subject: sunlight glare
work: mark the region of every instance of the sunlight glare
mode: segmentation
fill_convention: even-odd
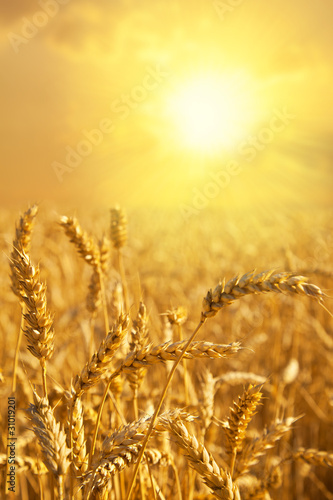
[[[169,111],[176,126],[178,137],[185,147],[193,151],[212,153],[235,146],[236,142],[241,139],[249,123],[254,120],[253,105],[253,99],[251,95],[249,86],[240,85],[234,78],[221,75],[207,75],[195,78],[190,82],[182,84],[169,101]]]

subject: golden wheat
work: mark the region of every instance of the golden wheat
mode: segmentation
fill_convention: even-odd
[[[63,479],[70,465],[68,458],[70,451],[66,443],[66,435],[60,424],[56,421],[52,410],[48,402],[47,398],[40,398],[34,391],[34,404],[30,404],[28,415],[33,425],[33,429],[37,438],[43,454],[45,465],[58,481],[58,490],[59,498],[63,498],[64,493],[63,488]]]
[[[202,316],[205,318],[215,316],[219,310],[225,306],[246,295],[270,292],[274,292],[290,294],[298,294],[308,296],[322,302],[326,294],[317,286],[309,283],[307,278],[284,272],[276,274],[272,271],[267,271],[256,275],[253,271],[242,276],[237,276],[227,282],[223,281],[212,291],[210,289],[203,301],[203,305]]]
[[[239,227],[223,225],[223,231],[217,232],[216,218],[204,225],[197,221],[195,232],[183,232],[169,224],[182,241],[184,254],[177,252],[177,262],[171,259],[172,237],[152,217],[151,224],[136,220],[134,235],[128,240],[126,214],[121,208],[112,209],[110,240],[87,234],[75,218],[61,217],[60,224],[91,271],[90,284],[82,285],[82,265],[76,256],[61,250],[63,235],[41,220],[36,244],[44,236],[40,268],[32,264],[29,248],[37,207],[33,205],[17,223],[10,261],[11,285],[23,308],[28,350],[40,361],[43,371],[43,398],[38,395],[36,359],[22,348],[17,373],[16,408],[26,408],[32,399],[28,412],[30,431],[19,411],[16,416],[17,440],[16,473],[19,499],[58,498],[96,498],[116,500],[130,498],[188,499],[256,499],[331,498],[332,482],[329,470],[333,465],[330,425],[333,405],[331,319],[315,302],[323,303],[326,296],[322,290],[330,288],[331,267],[326,260],[327,273],[316,273],[321,287],[314,285],[297,273],[251,272],[221,283],[204,297],[200,322],[195,329],[195,313],[206,283],[220,272],[221,264],[233,274],[241,268],[266,258],[274,267],[286,255],[265,235],[258,234],[252,249],[238,243]],[[10,370],[7,365],[12,341],[11,333],[17,329],[16,309],[4,290],[0,320],[1,337],[4,346],[0,396],[4,401],[9,393]],[[315,239],[304,231],[302,245],[295,245],[286,269],[324,268],[324,262],[303,264],[297,252],[307,254]],[[282,296],[277,301],[273,293],[261,305],[254,295],[268,292],[312,298],[316,301],[294,301]],[[0,444],[0,464],[1,484],[5,486],[8,463],[4,438]],[[208,320],[221,309],[225,309],[223,321]],[[55,321],[48,309],[46,295],[57,311]],[[223,307],[246,296],[237,309]],[[1,412],[0,425],[5,430],[7,425],[6,416]],[[94,218],[94,228],[102,235],[105,231]],[[328,255],[329,243],[318,239],[318,246],[322,245]],[[86,297],[88,313],[82,314],[82,305]],[[46,390],[46,359],[50,392]],[[49,286],[48,291],[41,277],[45,273]],[[134,480],[139,465],[140,481]],[[107,327],[110,316],[114,326]],[[200,341],[195,338],[200,329]]]
[[[167,427],[174,437],[177,444],[186,451],[186,457],[192,468],[198,472],[212,492],[215,497],[224,500],[240,500],[238,488],[233,482],[229,473],[220,468],[212,456],[206,449],[203,444],[199,443],[195,437],[190,434],[182,421],[174,421],[168,420]]]
[[[118,320],[106,337],[101,343],[97,351],[83,369],[80,375],[77,375],[73,383],[73,398],[75,399],[79,397],[87,390],[98,383],[102,377],[108,370],[113,359],[114,355],[120,346],[126,335],[129,327],[129,315],[121,315]]]

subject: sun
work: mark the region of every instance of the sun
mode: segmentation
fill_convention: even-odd
[[[220,75],[209,75],[197,76],[179,85],[170,98],[168,103],[169,111],[178,139],[183,146],[193,151],[198,151],[206,153],[215,153],[221,150],[229,149],[237,145],[237,140],[241,140],[248,127],[249,122],[253,121],[257,111],[254,104],[255,99],[251,94],[252,86],[247,78],[243,79],[235,76]]]

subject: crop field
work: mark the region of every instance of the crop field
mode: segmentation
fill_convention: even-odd
[[[333,499],[333,345],[332,294],[333,220],[331,212],[322,210],[244,214],[217,209],[203,212],[186,220],[169,210],[127,210],[116,206],[109,212],[56,213],[33,205],[19,213],[2,210],[0,325],[1,359],[0,366],[1,430],[0,451],[1,497],[25,499],[194,499]]]

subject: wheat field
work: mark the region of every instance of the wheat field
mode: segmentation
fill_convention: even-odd
[[[219,210],[206,211],[186,221],[173,211],[127,210],[115,206],[108,212],[56,213],[34,205],[17,213],[2,210],[0,322],[1,356],[0,370],[1,426],[0,470],[2,498],[35,499],[182,499],[333,499],[333,344],[332,295],[333,219],[330,211],[256,212],[245,218],[242,213]]]

